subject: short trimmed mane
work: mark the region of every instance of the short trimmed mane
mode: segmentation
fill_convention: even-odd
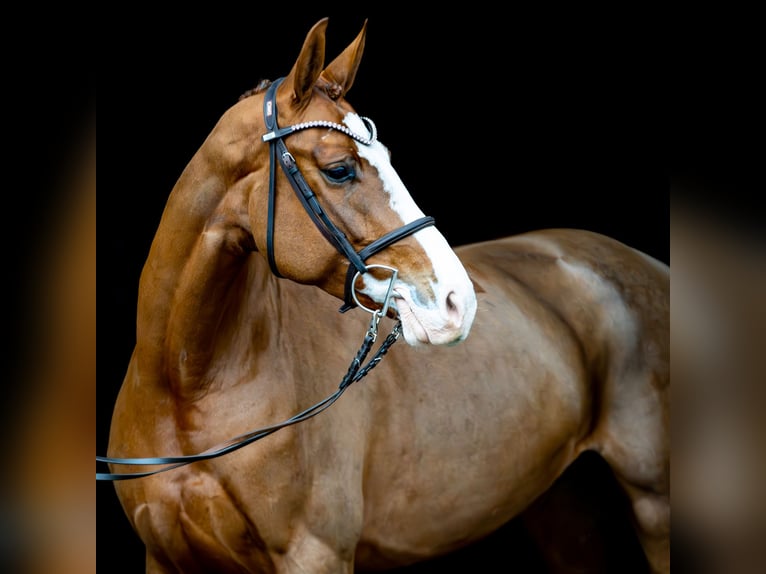
[[[254,95],[266,91],[273,81],[266,79],[261,79],[255,87],[248,90],[238,97],[238,101],[240,101]]]

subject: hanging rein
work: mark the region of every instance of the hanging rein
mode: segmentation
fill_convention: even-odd
[[[376,366],[401,334],[401,322],[397,320],[392,330],[369,361],[364,363],[377,338],[379,321],[387,312],[398,271],[394,268],[378,264],[365,265],[364,260],[394,243],[434,223],[433,217],[428,216],[416,220],[388,233],[357,252],[344,234],[327,216],[287,148],[284,138],[300,130],[319,127],[337,129],[363,145],[370,145],[376,141],[377,133],[374,123],[369,118],[361,117],[370,132],[370,137],[364,137],[335,122],[315,121],[279,128],[277,122],[276,89],[284,78],[280,78],[269,86],[264,98],[264,114],[267,131],[262,140],[269,143],[270,162],[267,231],[267,259],[273,273],[280,278],[275,259],[273,243],[275,192],[275,166],[278,161],[300,201],[316,226],[327,240],[350,261],[345,286],[344,304],[339,310],[342,314],[356,306],[370,313],[372,317],[362,344],[337,389],[329,396],[283,422],[259,428],[233,438],[222,444],[194,455],[141,458],[119,458],[96,456],[97,462],[119,465],[165,465],[161,468],[143,472],[121,473],[96,473],[96,480],[111,481],[139,478],[163,472],[198,461],[212,459],[236,450],[286,427],[306,420],[322,412],[335,402],[351,384],[360,380]],[[387,293],[380,309],[376,310],[363,306],[357,298],[355,286],[357,279],[372,268],[384,269],[391,272]]]

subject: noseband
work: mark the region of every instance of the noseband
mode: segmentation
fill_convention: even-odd
[[[343,313],[356,306],[355,283],[358,276],[367,273],[368,269],[364,262],[371,256],[398,241],[428,226],[434,225],[434,218],[429,216],[420,218],[386,234],[357,252],[344,234],[329,218],[320,205],[317,197],[306,181],[284,141],[285,137],[300,130],[317,127],[325,127],[339,130],[361,144],[370,145],[376,140],[377,132],[374,123],[369,118],[361,117],[370,132],[370,137],[366,138],[337,123],[326,121],[315,121],[296,124],[283,128],[278,128],[277,119],[276,89],[284,78],[280,78],[272,83],[265,94],[264,105],[264,115],[267,131],[262,139],[270,145],[270,163],[267,232],[267,257],[271,270],[276,276],[281,277],[275,261],[273,239],[274,231],[275,179],[275,166],[278,161],[302,204],[316,226],[327,240],[332,245],[350,261],[345,284],[344,304],[339,311]],[[380,310],[385,315],[386,308]]]

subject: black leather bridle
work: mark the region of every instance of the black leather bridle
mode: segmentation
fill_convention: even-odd
[[[434,218],[429,216],[420,218],[388,233],[356,252],[344,233],[330,220],[319,203],[317,197],[307,183],[283,139],[291,134],[304,129],[319,127],[326,127],[338,130],[364,145],[370,145],[376,140],[377,132],[374,123],[369,118],[361,117],[370,132],[370,137],[366,138],[335,122],[323,121],[315,121],[296,124],[283,128],[278,128],[277,117],[276,90],[284,78],[279,78],[270,85],[265,95],[264,104],[264,118],[268,132],[261,138],[270,145],[270,163],[267,228],[267,257],[271,270],[277,276],[281,278],[275,260],[273,243],[276,185],[275,166],[278,161],[302,204],[316,226],[327,240],[343,255],[350,261],[345,285],[344,304],[339,311],[343,313],[357,305],[354,293],[356,277],[367,273],[368,269],[364,262],[371,256],[398,241],[428,226],[434,225]]]

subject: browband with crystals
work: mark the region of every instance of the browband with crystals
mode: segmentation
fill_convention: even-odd
[[[360,116],[370,132],[371,137],[368,139],[352,131],[344,125],[333,122],[321,120],[310,121],[296,124],[283,128],[279,128],[264,135],[262,139],[265,142],[278,138],[284,137],[292,133],[305,129],[320,127],[324,127],[338,130],[355,140],[364,145],[370,145],[376,141],[377,137],[377,130],[373,121],[366,117]]]

